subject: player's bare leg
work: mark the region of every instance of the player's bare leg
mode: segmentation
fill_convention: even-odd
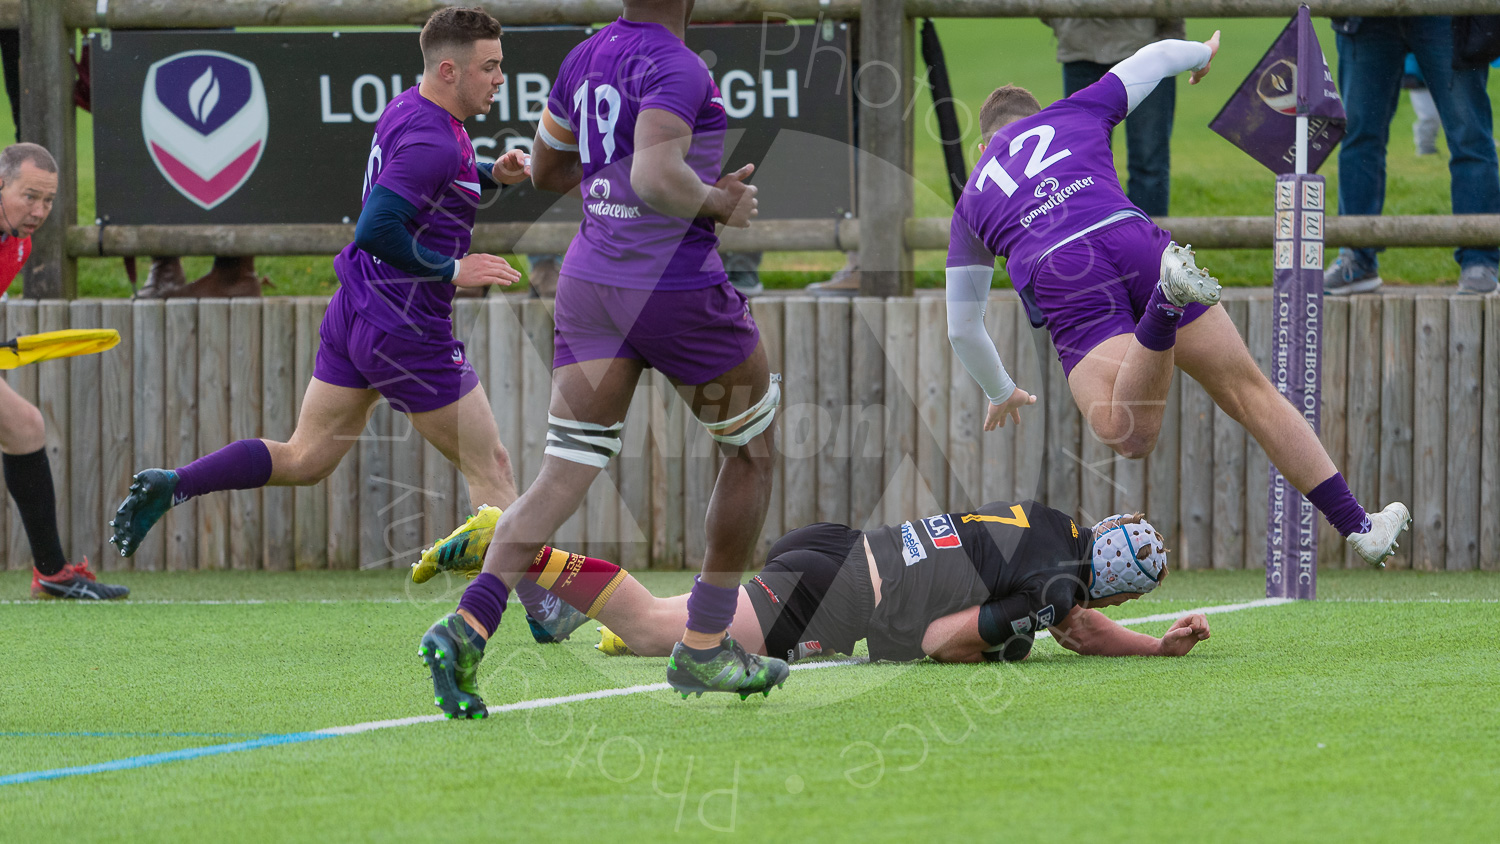
[[[1216,305],[1220,295],[1219,282],[1196,265],[1191,249],[1169,242],[1160,256],[1158,281],[1133,334],[1121,334],[1101,342],[1070,372],[1069,383],[1076,401],[1096,435],[1118,453],[1129,458],[1142,458],[1152,451],[1158,437],[1174,361],[1173,351],[1180,321],[1188,304]]]
[[[500,438],[497,425],[486,394],[482,386],[477,386],[457,401],[438,410],[409,414],[409,419],[420,434],[460,470],[468,484],[470,501],[476,505],[489,505],[507,510],[518,496],[510,457]]]
[[[1395,550],[1397,539],[1411,520],[1405,506],[1395,501],[1380,512],[1368,514],[1359,504],[1306,420],[1260,371],[1224,310],[1215,306],[1179,332],[1176,364],[1202,385],[1217,405],[1250,433],[1289,482],[1312,502],[1369,563],[1378,565]]]
[[[111,540],[125,557],[133,555],[152,526],[175,504],[211,491],[265,487],[314,485],[329,476],[357,441],[380,395],[374,390],[338,386],[313,378],[307,387],[295,430],[287,443],[260,439],[239,440],[178,470],[148,469],[135,475],[129,494],[116,511]]]
[[[1121,455],[1132,459],[1146,456],[1155,446],[1164,416],[1165,402],[1175,367],[1174,350],[1155,351],[1145,348],[1132,334],[1121,334],[1103,341],[1074,367],[1068,378],[1069,386],[1077,405],[1097,437]]]

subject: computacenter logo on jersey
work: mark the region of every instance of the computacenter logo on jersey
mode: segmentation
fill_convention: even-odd
[[[951,519],[947,514],[923,518],[923,524],[934,546],[939,549],[956,548],[961,547],[961,540]]]
[[[224,52],[201,50],[179,53],[152,64],[148,71],[141,99],[142,133],[150,155],[164,178],[186,198],[207,211],[221,204],[249,180],[264,152],[268,133],[268,106],[262,82],[256,65]]]
[[[1023,228],[1027,228],[1038,216],[1044,216],[1054,209],[1062,205],[1066,200],[1079,191],[1094,184],[1094,177],[1084,177],[1054,191],[1046,201],[1022,217],[1020,221]],[[1053,181],[1054,186],[1057,183],[1049,178],[1048,181]]]
[[[902,549],[902,554],[906,565],[911,566],[927,558],[927,553],[918,536],[911,522],[904,522],[900,529]]]
[[[587,210],[593,215],[621,219],[635,219],[641,217],[641,210],[639,206],[628,205],[619,203],[606,203],[602,202],[586,205]]]

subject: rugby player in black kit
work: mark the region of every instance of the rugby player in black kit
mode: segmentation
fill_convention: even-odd
[[[1066,648],[1085,655],[1183,655],[1211,633],[1202,614],[1183,616],[1160,639],[1123,628],[1096,610],[1136,598],[1156,587],[1166,573],[1166,549],[1158,532],[1140,514],[1112,516],[1085,530],[1062,511],[1029,501],[990,503],[971,511],[941,514],[866,531],[823,522],[791,531],[771,546],[765,567],[743,586],[729,636],[747,651],[792,660],[828,653],[851,653],[859,640],[866,640],[872,660],[906,661],[928,657],[948,663],[1024,659],[1039,631],[1046,629]],[[565,581],[572,602],[606,625],[601,651],[656,656],[668,655],[680,631],[687,596],[656,598],[624,570],[591,558],[579,558],[576,566],[557,553],[558,573],[542,585],[555,591]]]

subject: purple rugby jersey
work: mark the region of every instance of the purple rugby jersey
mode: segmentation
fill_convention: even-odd
[[[636,122],[641,111],[658,108],[680,117],[694,133],[686,162],[704,183],[713,184],[720,176],[727,119],[718,89],[702,59],[661,24],[631,22],[621,18],[605,27],[568,53],[549,96],[548,113],[577,137],[583,174],[584,219],[564,258],[563,275],[611,286],[665,291],[698,289],[723,282],[725,277],[712,218],[702,217],[690,220],[663,215],[644,203],[632,188],[630,178]]]
[[[1037,264],[1052,248],[1123,212],[1150,219],[1129,202],[1120,184],[1109,144],[1111,130],[1127,115],[1127,95],[1122,81],[1111,72],[1094,84],[1043,109],[1036,115],[1008,124],[995,134],[965,187],[952,218],[947,267],[992,265],[996,255],[1007,257],[1007,269],[1017,291],[1030,284]]]
[[[480,182],[472,144],[462,122],[420,94],[417,87],[411,87],[390,101],[379,118],[367,161],[362,200],[367,200],[373,185],[383,186],[410,202],[418,212],[408,227],[413,240],[442,255],[460,258],[467,253],[480,197]],[[434,280],[420,280],[375,258],[351,243],[334,260],[342,291],[362,317],[387,332],[445,339],[452,338],[451,311],[456,288],[451,283]]]

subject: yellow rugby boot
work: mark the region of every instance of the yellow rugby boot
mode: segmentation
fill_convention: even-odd
[[[425,583],[442,570],[462,573],[471,578],[475,577],[482,568],[485,553],[492,539],[498,519],[503,514],[501,509],[483,504],[465,523],[443,539],[422,552],[420,560],[412,564],[411,576],[414,583]]]

